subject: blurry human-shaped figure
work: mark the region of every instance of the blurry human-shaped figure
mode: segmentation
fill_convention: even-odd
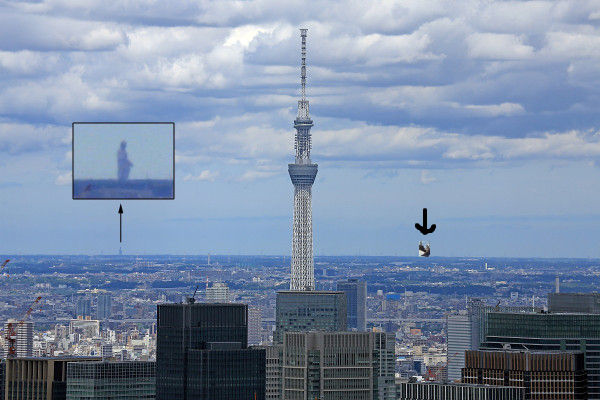
[[[131,162],[128,158],[126,149],[127,143],[124,139],[120,145],[119,150],[117,154],[118,170],[118,181],[125,181],[128,179],[131,168],[133,164]]]

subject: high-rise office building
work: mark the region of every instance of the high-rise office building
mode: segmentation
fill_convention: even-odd
[[[479,344],[476,337],[476,324],[473,320],[474,316],[466,310],[463,310],[456,314],[451,314],[447,316],[447,357],[448,361],[447,366],[448,380],[451,382],[459,381],[461,377],[461,371],[464,366],[465,351],[479,348]]]
[[[76,317],[81,317],[85,319],[92,316],[92,312],[91,301],[88,297],[82,297],[77,300],[76,307]]]
[[[205,299],[209,303],[229,303],[230,299],[229,287],[225,283],[215,282],[212,286],[206,289]]]
[[[282,345],[265,346],[266,354],[266,389],[265,396],[266,400],[281,400],[282,378],[282,369],[283,347]]]
[[[156,373],[156,367],[155,362],[147,361],[130,361],[126,362],[69,362],[67,366],[67,383],[66,400],[82,400],[105,399],[122,400],[155,399]]]
[[[101,345],[101,356],[103,360],[109,359],[113,357],[113,345],[110,343],[105,343]]]
[[[366,331],[366,305],[367,291],[366,282],[355,279],[350,279],[347,281],[337,283],[337,290],[342,291],[346,294],[347,302],[347,324],[349,330]]]
[[[397,397],[398,400],[525,400],[525,388],[516,387],[500,386],[479,385],[459,383],[421,382],[401,382],[396,385]]]
[[[600,332],[600,314],[538,313],[512,313],[492,312],[487,315],[487,320],[484,339],[480,348],[494,350],[508,348],[515,350],[536,351],[554,351],[583,352],[584,366],[587,373],[587,391],[589,400],[600,400]]]
[[[97,308],[96,317],[98,320],[102,320],[110,318],[112,313],[112,297],[110,293],[102,293],[97,296]]]
[[[262,309],[258,307],[250,306],[248,308],[248,345],[259,345],[262,341]]]
[[[600,293],[548,293],[548,311],[552,313],[579,313],[600,314]]]
[[[0,357],[0,399],[3,400],[5,399],[5,384],[6,368],[6,364]]]
[[[316,399],[331,400],[338,399],[367,400],[395,400],[395,341],[394,336],[379,332],[307,332],[303,333],[286,333],[284,338],[283,353],[283,379],[282,384],[283,400],[309,400]]]
[[[247,347],[247,306],[240,304],[217,304],[195,303],[191,299],[188,303],[174,304],[163,304],[158,306],[157,363],[156,393],[159,400],[208,400],[257,399],[261,400],[265,398],[265,370],[266,358],[264,349],[252,349]]]
[[[283,339],[283,333],[288,332],[328,331],[330,332],[347,331],[347,306],[346,295],[344,292],[326,291],[281,291],[277,293],[276,302],[276,329],[274,335],[274,344],[281,344]]]
[[[462,381],[465,383],[498,386],[525,387],[525,400],[546,399],[562,399],[583,400],[587,399],[587,384],[583,353],[562,351],[548,352],[515,351],[511,350],[485,351],[466,351]]]
[[[66,400],[67,365],[69,362],[84,361],[98,361],[101,359],[94,357],[64,357],[38,358],[34,357],[22,358],[10,358],[6,359],[5,374],[5,390],[4,399],[15,400]]]
[[[461,376],[461,371],[464,366],[464,359],[465,351],[470,350],[476,350],[480,348],[480,344],[484,337],[484,330],[486,325],[487,315],[491,312],[515,312],[519,313],[532,311],[532,307],[514,306],[494,306],[486,305],[481,299],[475,298],[470,298],[467,304],[467,309],[451,314],[447,315],[447,377],[450,382],[454,382],[460,380]]]
[[[11,323],[16,335],[15,349],[16,353],[15,352],[16,357],[33,357],[33,334],[34,326],[33,322],[26,321],[21,323],[15,320],[10,320],[4,324],[4,331],[7,332],[9,323]],[[6,347],[5,352],[8,356],[8,350]]]
[[[318,168],[317,164],[312,162],[310,157],[311,147],[311,135],[310,131],[313,124],[309,114],[309,102],[306,96],[306,45],[307,29],[301,29],[301,98],[298,102],[298,114],[294,121],[295,135],[295,163],[288,165],[289,174],[294,187],[294,206],[291,275],[290,290],[315,290],[314,273],[313,242],[312,209],[312,186],[316,177]]]

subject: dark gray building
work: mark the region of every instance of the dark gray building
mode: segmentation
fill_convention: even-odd
[[[525,389],[517,387],[481,385],[477,385],[458,383],[418,382],[403,382],[397,384],[397,399],[400,400],[525,400]]]
[[[5,390],[5,376],[6,366],[5,362],[1,361],[0,362],[0,399],[4,400],[5,396],[4,397]]]
[[[107,293],[102,293],[97,296],[97,304],[96,317],[98,320],[102,320],[110,318],[112,313],[112,298],[111,294]]]
[[[333,400],[351,399],[356,400],[395,400],[395,337],[381,332],[317,332],[291,333],[284,334],[283,357],[282,400],[310,400],[314,399]]]
[[[556,313],[579,313],[600,314],[600,293],[548,293],[548,311]]]
[[[87,297],[82,297],[77,300],[76,307],[76,317],[91,317],[92,315],[91,304],[91,300]]]
[[[265,396],[265,370],[266,358],[264,349],[252,349],[247,347],[247,305],[239,304],[214,304],[189,302],[179,304],[163,304],[158,306],[156,398],[160,400],[215,400],[256,399],[263,400]]]
[[[345,293],[337,291],[281,291],[277,293],[276,304],[276,329],[273,340],[275,344],[281,344],[283,340],[283,333],[289,332],[329,331],[330,332],[347,331],[347,302]]]
[[[366,307],[367,289],[366,282],[355,279],[350,279],[347,281],[337,283],[337,290],[345,292],[347,299],[347,324],[349,330],[366,331]]]
[[[155,399],[156,366],[155,362],[145,361],[133,361],[129,362],[70,362],[67,366],[67,400],[81,400],[104,399],[125,400],[148,399]]]

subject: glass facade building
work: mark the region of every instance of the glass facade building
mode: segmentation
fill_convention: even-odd
[[[261,400],[265,398],[265,370],[266,358],[264,349],[247,348],[247,306],[240,304],[214,304],[189,302],[180,304],[164,304],[158,306],[157,345],[157,367],[156,392],[158,400],[186,400],[257,399]]]
[[[66,400],[74,400],[112,399],[119,400],[155,399],[156,363],[148,361],[132,361],[130,362],[71,362],[67,364],[67,389]]]
[[[600,293],[548,293],[548,311],[552,313],[581,313],[600,314]]]
[[[317,331],[338,332],[347,330],[347,300],[345,292],[335,291],[279,291],[276,298],[276,329],[273,340],[275,344],[282,344],[284,332],[304,332]]]
[[[337,290],[345,292],[347,299],[347,324],[349,330],[366,331],[366,307],[367,289],[366,282],[355,279],[350,279],[347,281],[337,283]]]
[[[487,349],[498,349],[507,348],[534,351],[579,351],[583,353],[585,370],[587,375],[588,400],[600,400],[600,314],[520,313],[489,313],[485,330],[485,339],[480,348]]]

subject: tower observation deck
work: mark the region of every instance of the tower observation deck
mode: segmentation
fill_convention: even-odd
[[[306,45],[307,29],[300,29],[301,35],[301,98],[298,102],[298,114],[294,121],[295,135],[295,163],[288,165],[289,174],[294,187],[294,205],[293,234],[290,290],[315,290],[314,273],[312,214],[312,196],[311,189],[317,174],[318,166],[312,162],[310,157],[311,145],[311,136],[310,129],[314,125],[309,115],[309,102],[306,98]]]

